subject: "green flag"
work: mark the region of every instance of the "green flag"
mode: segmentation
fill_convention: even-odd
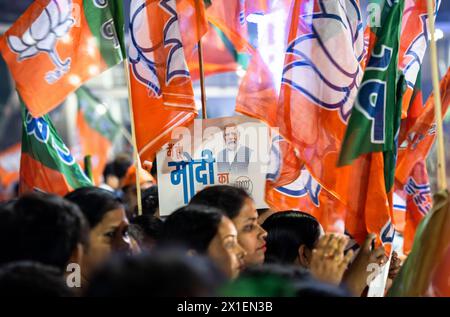
[[[20,172],[20,192],[22,193],[37,190],[56,194],[60,195],[64,195],[68,192],[79,187],[92,186],[91,182],[77,163],[64,143],[58,134],[48,115],[38,118],[33,118],[22,102],[22,117],[23,121],[22,130],[22,150]]]
[[[401,117],[401,97],[404,89],[403,78],[398,71],[398,59],[400,34],[404,4],[404,0],[392,4],[386,3],[383,8],[380,26],[371,27],[373,47],[366,65],[365,73],[353,108],[342,147],[339,160],[339,166],[351,164],[353,160],[363,154],[374,152],[384,152],[386,188],[388,192],[393,184],[398,141],[398,135]]]

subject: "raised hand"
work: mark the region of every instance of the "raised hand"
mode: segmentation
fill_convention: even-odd
[[[312,275],[319,280],[325,282],[337,285],[340,284],[344,273],[349,263],[353,256],[353,251],[351,251],[346,255],[344,255],[344,251],[348,238],[346,237],[333,234],[329,234],[321,237],[316,248],[313,251],[310,266],[310,270]]]

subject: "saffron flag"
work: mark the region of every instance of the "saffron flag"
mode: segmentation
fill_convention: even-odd
[[[364,75],[351,115],[342,147],[339,161],[340,165],[350,164],[356,158],[362,154],[374,152],[396,152],[397,136],[400,124],[400,112],[398,106],[402,91],[398,92],[398,85],[402,83],[397,73],[400,29],[404,2],[394,4],[385,4],[383,11],[386,17],[381,27],[374,27],[373,34],[376,38],[374,47],[366,66]],[[390,178],[385,174],[386,179]]]
[[[419,75],[422,63],[427,47],[429,39],[428,28],[428,23],[427,0],[404,0],[405,4],[402,21],[402,28],[400,38],[399,68],[404,75],[407,88],[403,97],[402,118],[405,118],[408,114],[414,91],[415,84],[420,81]],[[435,17],[440,5],[440,0],[434,0],[435,10]]]
[[[417,163],[425,160],[434,142],[436,134],[435,112],[434,105],[434,95],[431,95],[422,109],[423,109],[418,117],[413,120],[412,124],[408,124],[409,128],[405,134],[405,140],[402,144],[400,151],[405,153],[398,160],[395,178],[401,182],[405,183],[412,170]],[[448,69],[447,73],[441,81],[440,86],[442,109],[442,115],[445,116],[450,105],[450,69]]]
[[[187,66],[177,10],[178,4],[175,0],[132,0],[130,6],[130,17],[129,26],[130,30],[128,53],[131,95],[138,150],[142,162],[153,160],[155,154],[171,137],[171,133],[177,126],[190,124],[197,112],[195,103],[191,77]],[[204,23],[195,23],[190,27],[191,43],[196,43],[206,30],[200,29]]]
[[[26,11],[0,39],[0,50],[7,64],[16,83],[16,87],[33,117],[40,117],[54,108],[64,101],[68,94],[74,91],[85,81],[106,69],[115,65],[122,60],[121,40],[123,36],[122,1],[80,0],[35,0]]]
[[[241,66],[244,70],[246,66],[246,60],[242,54],[238,53],[234,46],[220,29],[214,26],[211,26],[208,31],[202,39],[203,53],[203,68],[205,76],[209,76],[222,73],[231,72],[236,72]],[[196,51],[188,60],[188,66],[193,80],[198,80],[200,77],[200,72],[198,58],[198,52]]]
[[[62,195],[77,188],[87,186],[92,186],[91,182],[77,163],[67,147],[59,136],[48,115],[38,118],[34,118],[24,105],[22,111],[23,124],[22,129],[22,152],[20,164],[20,194],[36,190]]]
[[[280,128],[279,132],[288,143],[281,151],[281,173],[266,185],[266,195],[273,208],[280,209],[293,208],[296,203],[304,211],[317,215],[320,221],[326,224],[325,230],[343,232],[345,217],[344,208],[347,194],[344,189],[348,186],[347,168],[340,169],[339,176],[336,166],[339,151],[353,103],[363,74],[361,65],[365,55],[362,20],[358,1],[293,1],[288,14],[282,6],[268,15],[278,22],[284,18],[289,30],[273,28],[279,30],[271,37],[285,39],[284,50],[284,58],[278,67],[277,55],[283,56],[283,52],[276,54],[276,49],[269,49],[254,55],[240,88],[237,104],[237,111],[256,117],[266,122],[271,126]],[[309,173],[321,189],[315,199],[316,203],[307,205],[301,201],[313,197],[301,188],[304,182],[305,173]],[[306,168],[299,177],[300,167],[304,164]],[[266,57],[266,51],[275,52],[272,56]],[[269,20],[264,20],[263,26],[269,25]],[[281,90],[277,86],[281,83]]]
[[[398,144],[398,135],[400,127],[403,87],[403,77],[397,74],[397,65],[399,49],[400,30],[404,1],[393,3],[385,2],[382,13],[382,20],[379,26],[371,26],[370,33],[369,56],[367,60],[364,77],[358,92],[346,132],[339,159],[339,164],[351,164],[358,157],[364,157],[366,166],[361,170],[361,176],[367,179],[364,186],[360,186],[360,194],[357,200],[349,200],[349,208],[346,220],[347,229],[354,236],[357,241],[361,241],[367,232],[377,233],[378,242],[384,244],[389,255],[395,231],[392,221],[393,215],[393,186]]]
[[[405,215],[404,248],[406,255],[411,249],[416,229],[421,220],[424,218],[431,208],[431,191],[425,162],[433,144],[436,136],[435,110],[434,107],[434,96],[431,95],[424,106],[419,106],[419,101],[415,101],[413,106],[409,107],[408,116],[404,121],[404,142],[401,143],[395,176],[396,180],[397,192],[402,196],[407,197],[407,207]],[[441,82],[440,87],[442,107],[442,115],[444,118],[450,105],[450,68]],[[421,113],[416,114],[419,108]]]
[[[76,91],[78,103],[77,124],[77,129],[76,133],[77,139],[77,145],[79,149],[80,165],[84,166],[83,158],[88,155],[91,155],[92,165],[92,173],[95,184],[99,185],[102,180],[103,171],[108,159],[109,152],[111,151],[113,143],[120,130],[119,124],[112,118],[108,108],[84,86]]]
[[[19,179],[19,173],[21,145],[18,143],[6,149],[0,153],[0,184],[3,188],[7,188],[12,184]]]
[[[212,1],[212,4],[208,8],[206,12],[208,21],[214,25],[224,33],[227,37],[235,46],[236,50],[240,52],[248,50],[248,34],[246,16],[246,0],[228,0],[224,1]]]
[[[405,201],[405,210],[395,217],[394,218],[394,225],[397,231],[401,231],[403,235],[403,253],[408,255],[411,250],[416,230],[419,224],[432,208],[432,195],[425,161],[418,161],[404,184],[396,180],[396,194]],[[399,226],[403,226],[403,228],[398,228]],[[395,204],[394,206],[394,213],[395,211]]]
[[[280,128],[280,133],[298,151],[299,157],[312,175],[316,179],[332,194],[337,194],[337,190],[342,187],[339,181],[344,179],[337,177],[336,163],[348,120],[363,72],[360,65],[365,55],[361,13],[358,1],[296,1],[292,2],[284,65],[281,66],[282,71],[276,78],[269,63],[265,63],[264,58],[253,57],[246,76],[241,85],[237,102],[237,111],[264,120],[271,126]],[[277,97],[276,82],[281,82],[280,98]]]

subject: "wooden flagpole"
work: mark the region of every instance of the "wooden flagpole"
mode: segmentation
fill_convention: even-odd
[[[199,39],[198,44],[197,42],[198,48],[198,55],[200,82],[201,93],[202,113],[202,117],[203,119],[207,119],[207,108],[206,101],[205,80],[204,71],[203,56],[203,52],[200,34],[199,33],[199,21],[198,23],[199,18],[198,11],[199,13],[200,9],[199,1],[204,1],[202,0],[195,0],[196,11],[197,31],[197,35]]]
[[[138,215],[142,215],[141,187],[140,184],[140,161],[138,149],[137,145],[135,128],[134,119],[134,115],[132,103],[131,82],[130,84],[129,69],[128,60],[126,57],[123,62],[125,75],[127,81],[128,91],[128,98],[130,118],[131,125],[133,152],[134,159],[135,163],[136,173],[136,191],[137,197]]]
[[[434,13],[435,9],[432,0],[427,0],[428,18],[429,30],[431,34],[430,49],[430,54],[432,74],[432,79],[435,104],[436,129],[437,147],[437,183],[439,191],[447,189],[446,171],[445,156],[444,141],[443,126],[442,109],[440,89],[437,53],[437,48],[435,36],[435,15]]]

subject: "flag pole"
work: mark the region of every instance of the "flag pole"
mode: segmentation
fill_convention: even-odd
[[[200,83],[201,93],[202,113],[202,117],[203,119],[207,119],[207,110],[206,99],[205,82],[204,69],[203,56],[203,52],[200,34],[197,34],[199,40],[197,44],[198,48],[198,57],[199,67]],[[195,5],[197,21],[197,32],[199,32],[198,13],[200,9],[199,1],[204,1],[202,0],[195,0]]]
[[[133,149],[133,154],[135,163],[136,173],[136,189],[137,199],[138,215],[142,215],[141,187],[140,184],[140,174],[139,172],[141,167],[136,138],[135,126],[134,121],[134,113],[132,105],[131,83],[130,82],[129,71],[128,60],[126,57],[123,62],[125,75],[127,81],[128,91],[128,98],[129,108],[131,127],[131,133]]]
[[[84,158],[84,171],[85,173],[94,185],[94,180],[92,170],[92,159],[91,155],[86,155]]]
[[[435,37],[435,21],[434,8],[432,0],[427,0],[428,17],[429,29],[431,34],[430,51],[433,89],[435,102],[436,131],[437,145],[437,183],[439,191],[447,189],[446,170],[445,158],[444,139],[443,128],[442,109],[439,79],[438,63],[437,56],[437,47]]]

